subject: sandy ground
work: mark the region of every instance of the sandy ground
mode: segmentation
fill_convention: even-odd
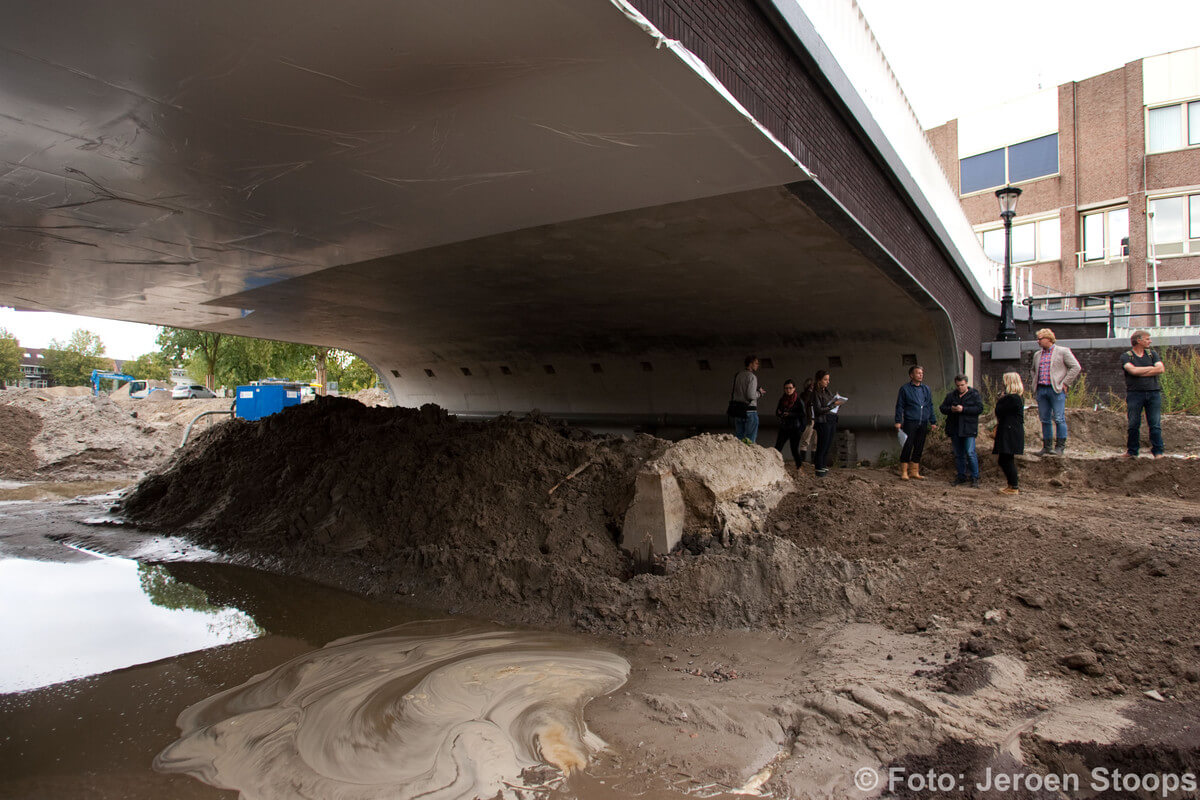
[[[999,796],[973,788],[987,770],[1044,774],[1117,768],[1156,773],[1200,771],[1197,713],[1200,709],[1200,504],[1198,500],[1197,420],[1167,419],[1168,459],[1121,461],[1122,419],[1108,412],[1071,412],[1072,442],[1067,458],[1022,458],[1022,495],[1003,497],[993,457],[985,457],[984,489],[951,488],[945,439],[933,436],[922,481],[899,482],[891,469],[837,469],[824,481],[788,466],[792,492],[770,510],[743,497],[751,529],[722,543],[721,520],[696,513],[680,550],[642,570],[615,546],[637,468],[669,447],[661,440],[593,437],[537,419],[460,423],[437,410],[371,409],[343,400],[308,405],[268,420],[217,427],[151,475],[120,506],[144,531],[116,529],[80,533],[80,543],[117,552],[135,549],[139,537],[176,534],[249,564],[302,575],[367,594],[507,620],[595,633],[635,665],[628,685],[588,706],[590,725],[615,748],[578,779],[590,797],[621,776],[617,796],[754,791],[794,797],[867,796],[855,788],[856,769],[867,768],[878,780],[932,769],[965,775],[968,786],[941,794],[892,786],[897,796]],[[38,465],[39,452],[30,445],[11,462]],[[730,437],[709,437],[716,455]]]

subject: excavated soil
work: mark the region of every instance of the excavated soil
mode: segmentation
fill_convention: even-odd
[[[1071,412],[1081,458],[1022,457],[1022,494],[999,496],[993,456],[983,457],[985,489],[950,488],[945,438],[934,436],[922,481],[899,482],[891,469],[837,469],[825,481],[789,467],[795,489],[745,533],[722,542],[719,519],[691,519],[682,546],[641,573],[616,545],[638,467],[664,453],[669,443],[650,437],[596,437],[540,419],[456,420],[432,405],[418,410],[365,407],[347,399],[326,399],[255,423],[233,422],[204,435],[165,469],[146,478],[121,506],[121,513],[144,527],[186,535],[199,543],[376,595],[405,595],[430,605],[528,623],[632,634],[745,627],[790,628],[821,616],[870,622],[908,633],[946,628],[968,631],[961,648],[968,657],[995,652],[1011,653],[1042,674],[1067,676],[1085,691],[1109,696],[1153,690],[1180,697],[1200,697],[1200,502],[1200,461],[1182,458],[1123,460],[1085,433],[1122,427],[1112,412]],[[1195,447],[1195,419],[1171,418],[1166,428],[1169,445]],[[754,497],[741,503],[753,513]]]
[[[157,392],[148,400],[132,400],[126,392],[93,396],[87,387],[55,387],[47,389],[10,388],[0,392],[0,479],[24,481],[88,481],[131,480],[169,460],[180,443],[187,423],[204,410],[229,410],[230,400],[171,400],[168,393]]]
[[[169,391],[155,391],[143,399],[130,398],[127,384],[112,392],[94,396],[88,387],[54,387],[43,389],[6,388],[0,391],[0,480],[21,481],[134,481],[173,457],[190,423],[204,411],[229,411],[231,399],[173,400]],[[367,405],[390,405],[390,396],[376,388],[354,395]],[[197,422],[192,436],[228,419],[224,416],[207,416]],[[150,384],[161,387],[168,385],[154,381]]]
[[[900,481],[892,468],[835,469],[825,480],[787,466],[786,494],[776,505],[752,491],[719,511],[711,500],[730,475],[690,468],[686,536],[675,551],[638,566],[616,546],[638,469],[686,455],[717,467],[740,463],[732,436],[699,436],[680,447],[652,437],[598,437],[539,417],[466,423],[430,405],[419,410],[364,406],[348,399],[324,399],[253,423],[232,420],[205,432],[142,480],[116,510],[148,532],[176,533],[242,563],[316,579],[371,595],[514,622],[621,635],[607,640],[634,664],[628,685],[589,705],[589,720],[617,750],[589,768],[598,782],[638,793],[737,789],[796,797],[855,797],[856,768],[963,774],[972,782],[988,771],[1064,773],[1101,767],[1139,773],[1195,771],[1200,759],[1195,720],[1200,708],[1200,460],[1200,419],[1170,416],[1163,423],[1170,458],[1123,460],[1124,416],[1108,411],[1069,411],[1072,434],[1066,457],[1020,457],[1021,494],[1004,497],[994,456],[983,455],[983,489],[956,487],[945,436],[931,436],[920,480]],[[38,471],[52,466],[46,441],[65,420],[85,448],[97,433],[36,399],[0,405],[4,468]],[[146,406],[105,418],[135,439]],[[132,541],[139,533],[116,527],[83,543],[102,551],[109,536]],[[943,794],[899,789],[897,796],[997,797],[971,789]],[[1040,443],[1032,413],[1026,427],[1031,453]]]
[[[200,437],[164,470],[147,477],[121,505],[119,513],[143,527],[180,534],[211,548],[235,551],[374,595],[412,595],[416,601],[452,610],[535,624],[620,633],[791,624],[821,615],[844,614],[894,573],[891,565],[859,563],[751,530],[722,547],[717,519],[692,521],[688,540],[701,542],[699,556],[684,550],[640,570],[616,545],[633,492],[634,476],[644,463],[665,453],[670,443],[651,437],[598,437],[536,418],[462,422],[431,405],[419,409],[368,408],[350,399],[326,398],[253,423],[234,421]],[[731,436],[694,439],[717,456],[722,448],[743,448]]]

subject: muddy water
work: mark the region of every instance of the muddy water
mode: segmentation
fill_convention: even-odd
[[[28,483],[9,481],[0,481],[0,503],[42,501],[104,494],[128,485],[128,480],[115,481],[34,482]]]
[[[177,798],[277,798],[457,797],[489,796],[526,783],[554,786],[561,772],[538,766],[549,762],[568,770],[582,765],[602,743],[584,726],[582,710],[587,700],[620,686],[629,667],[624,660],[573,638],[505,629],[479,621],[431,618],[433,613],[381,604],[314,584],[225,564],[176,562],[149,565],[61,546],[58,561],[0,560],[0,709],[0,797]]]

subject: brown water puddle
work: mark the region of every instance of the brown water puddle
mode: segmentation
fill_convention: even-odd
[[[315,796],[396,797],[409,790],[444,798],[511,793],[511,786],[534,785],[541,794],[561,785],[563,775],[543,762],[579,769],[603,744],[582,722],[586,700],[621,685],[629,665],[617,655],[590,649],[581,638],[502,629],[496,625],[378,603],[312,583],[227,564],[177,562],[150,565],[71,551],[69,564],[0,559],[0,634],[4,645],[0,713],[0,797],[233,798],[222,786],[236,786],[248,799]],[[147,645],[169,647],[183,651],[148,662]],[[306,774],[316,795],[299,792],[294,781]],[[204,629],[184,637],[183,628]]]
[[[0,501],[42,501],[68,499],[83,496],[91,496],[105,494],[131,485],[127,479],[118,481],[82,481],[22,483],[0,482]]]

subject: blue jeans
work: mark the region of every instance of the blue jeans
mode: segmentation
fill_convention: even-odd
[[[751,443],[757,443],[757,438],[759,427],[759,418],[756,409],[749,409],[746,419],[733,419],[735,435],[740,439],[749,439]]]
[[[1152,455],[1164,454],[1164,445],[1161,432],[1161,420],[1162,398],[1161,391],[1127,390],[1128,423],[1127,444],[1127,452],[1137,456],[1139,449],[1141,415],[1144,408],[1148,426]]]
[[[1068,435],[1065,413],[1066,392],[1055,392],[1051,386],[1039,385],[1036,390],[1036,397],[1042,429],[1042,437],[1044,442],[1049,442],[1053,439],[1066,440]]]
[[[976,447],[976,438],[972,436],[959,436],[953,435],[950,437],[955,460],[957,473],[957,477],[961,479],[968,479],[977,481],[979,477],[979,468]]]

